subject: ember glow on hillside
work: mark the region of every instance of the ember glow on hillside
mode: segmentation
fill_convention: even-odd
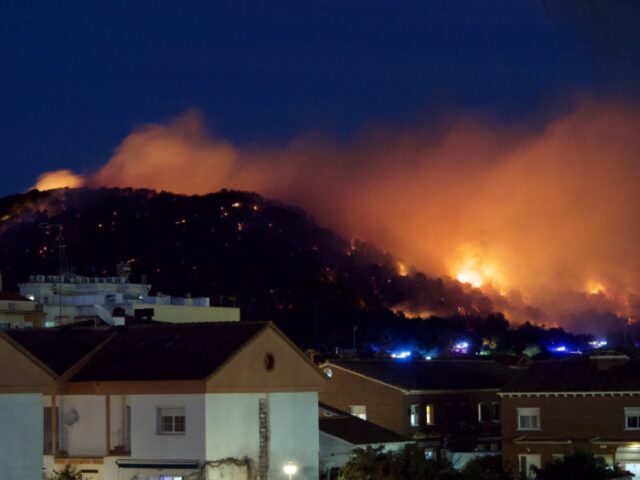
[[[387,129],[368,130],[347,145],[316,136],[301,137],[283,147],[237,147],[204,131],[199,115],[191,111],[167,125],[147,125],[131,133],[116,150],[111,160],[85,183],[96,186],[145,187],[188,194],[201,194],[227,188],[250,190],[302,206],[316,216],[320,222],[350,237],[367,239],[399,256],[408,264],[430,274],[450,277],[492,296],[497,308],[505,310],[512,318],[558,324],[607,311],[632,320],[640,313],[640,254],[640,218],[634,206],[640,203],[638,152],[640,148],[640,112],[620,104],[583,102],[571,112],[535,128],[506,125],[473,116],[449,118],[421,127],[403,131]]]

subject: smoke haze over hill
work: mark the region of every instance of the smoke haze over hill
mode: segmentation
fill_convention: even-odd
[[[89,186],[143,187],[189,194],[202,194],[228,188],[247,190],[293,203],[310,211],[321,223],[349,237],[369,240],[431,275],[448,276],[480,288],[514,319],[587,326],[589,317],[597,322],[608,313],[635,319],[640,312],[640,249],[640,215],[634,206],[639,204],[640,153],[640,110],[619,103],[582,100],[572,111],[550,116],[544,125],[506,125],[486,118],[460,115],[411,129],[371,129],[349,142],[336,142],[318,135],[303,136],[283,146],[238,147],[207,132],[198,113],[192,111],[165,124],[143,125],[125,138],[107,164],[84,181]]]

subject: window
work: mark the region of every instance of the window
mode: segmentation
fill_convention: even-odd
[[[186,426],[185,407],[162,407],[158,409],[158,433],[163,434],[184,434],[186,430]]]
[[[434,448],[425,448],[424,452],[426,461],[427,460],[434,460],[436,457],[435,453],[436,453]]]
[[[183,477],[181,476],[162,475],[160,475],[160,480],[183,480]]]
[[[541,464],[541,456],[537,454],[522,454],[518,456],[519,458],[519,479],[524,480],[532,479],[536,477],[535,472],[534,467],[540,468]]]
[[[624,409],[625,411],[625,430],[640,430],[640,407],[628,407]]]
[[[0,330],[7,330],[11,328],[11,323],[9,322],[0,322]]]
[[[481,402],[479,403],[478,404],[478,422],[480,423],[487,422],[490,420],[491,412],[490,413],[491,408],[489,404]]]
[[[367,416],[366,409],[366,405],[350,405],[349,408],[349,413],[354,416],[358,417],[364,420],[366,420]]]
[[[425,424],[428,425],[434,425],[434,405],[430,404],[427,404],[425,408]]]
[[[518,430],[540,430],[540,408],[517,408],[518,420]]]
[[[492,402],[491,405],[491,421],[494,422],[500,422],[500,403],[498,402]]]
[[[415,405],[410,405],[409,409],[410,425],[413,426],[418,426],[419,424],[418,411],[418,405],[414,404]]]

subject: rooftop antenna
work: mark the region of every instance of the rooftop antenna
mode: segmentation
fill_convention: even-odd
[[[62,225],[43,222],[39,224],[39,227],[48,230],[55,228],[58,230],[58,275],[54,283],[54,292],[57,290],[59,302],[59,320],[60,324],[63,324],[63,296],[62,285],[64,282],[64,277],[68,270],[66,254],[66,247],[64,239],[64,228]]]

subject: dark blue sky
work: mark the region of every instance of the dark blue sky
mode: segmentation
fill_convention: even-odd
[[[239,145],[250,142],[279,143],[313,129],[344,139],[370,124],[410,125],[443,111],[477,110],[508,119],[542,112],[576,91],[606,91],[610,67],[625,77],[628,65],[638,65],[632,49],[626,50],[629,37],[610,35],[636,8],[621,10],[629,1],[618,1],[611,21],[599,12],[563,9],[573,1],[547,0],[547,10],[541,0],[447,0],[201,1],[46,1],[36,2],[0,2],[0,154],[5,172],[0,178],[0,195],[26,189],[40,172],[63,167],[86,173],[104,163],[124,136],[140,123],[164,121],[192,106],[202,111],[212,130]]]

